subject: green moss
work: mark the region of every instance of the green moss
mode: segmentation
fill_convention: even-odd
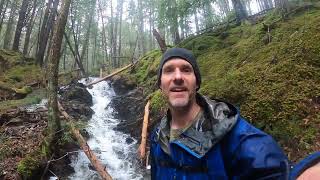
[[[20,86],[36,81],[40,81],[42,78],[41,71],[39,67],[35,65],[19,65],[13,67],[7,71],[5,76],[4,77],[4,82],[6,82],[11,84],[14,86]]]
[[[32,92],[32,88],[29,86],[25,86],[19,89],[15,89],[16,93],[21,94],[28,94]]]
[[[21,174],[24,178],[28,178],[32,176],[33,172],[39,168],[40,166],[41,161],[41,157],[38,155],[28,155],[20,161],[17,166],[17,170],[19,174]]]
[[[46,97],[46,90],[44,89],[38,89],[29,94],[23,99],[13,100],[1,101],[0,104],[0,112],[4,112],[5,110],[10,109],[17,107],[24,106],[28,105],[35,104],[39,103],[41,100],[42,99]]]
[[[162,90],[158,90],[156,91],[150,95],[150,100],[151,114],[156,114],[160,112],[162,112],[167,109],[167,104],[166,99],[163,95],[161,91]]]

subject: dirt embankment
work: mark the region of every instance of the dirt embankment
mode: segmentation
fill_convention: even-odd
[[[47,108],[44,102],[44,105],[32,106],[28,106],[12,108],[0,113],[0,135],[0,179],[39,179],[43,174],[45,168],[49,160],[57,159],[63,156],[68,152],[80,149],[72,139],[70,134],[68,131],[68,126],[62,118],[62,125],[63,137],[59,144],[62,148],[53,155],[48,155],[44,139],[46,135],[47,121]],[[90,94],[82,84],[77,83],[73,83],[60,89],[59,94],[61,95],[59,100],[65,109],[77,122],[74,122],[81,124],[90,119],[93,113],[92,109],[90,107],[92,104],[92,98]],[[59,177],[63,178],[74,171],[68,164],[70,163],[69,156],[65,156],[57,161],[52,161],[49,166],[49,170],[45,176],[51,176],[50,171],[54,172]],[[85,133],[84,131],[84,136],[89,136]]]

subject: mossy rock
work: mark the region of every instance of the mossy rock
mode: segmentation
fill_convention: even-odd
[[[28,155],[19,162],[17,166],[17,170],[20,175],[25,179],[32,177],[33,173],[39,169],[41,164],[41,158],[40,154],[36,154],[38,155]]]
[[[14,89],[16,93],[26,95],[32,92],[32,88],[29,86],[25,86],[21,88],[19,89],[20,88],[16,88]]]

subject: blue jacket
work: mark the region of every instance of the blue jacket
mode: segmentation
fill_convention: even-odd
[[[294,180],[298,178],[304,171],[318,163],[320,163],[320,151],[318,151],[308,156],[295,165],[290,172],[290,180]]]
[[[151,175],[152,179],[193,179],[197,180],[210,179],[271,179],[287,179],[288,166],[288,162],[287,158],[276,142],[270,136],[251,125],[242,118],[236,108],[230,104],[215,100],[211,100],[201,95],[197,94],[197,101],[204,111],[202,118],[196,122],[179,136],[176,140],[169,142],[170,126],[169,128],[170,113],[162,119],[160,125],[155,129],[151,135]]]

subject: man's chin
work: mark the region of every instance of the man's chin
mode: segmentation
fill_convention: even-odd
[[[189,104],[187,100],[173,100],[175,101],[170,101],[170,107],[175,108],[180,108],[178,109],[188,107]]]

